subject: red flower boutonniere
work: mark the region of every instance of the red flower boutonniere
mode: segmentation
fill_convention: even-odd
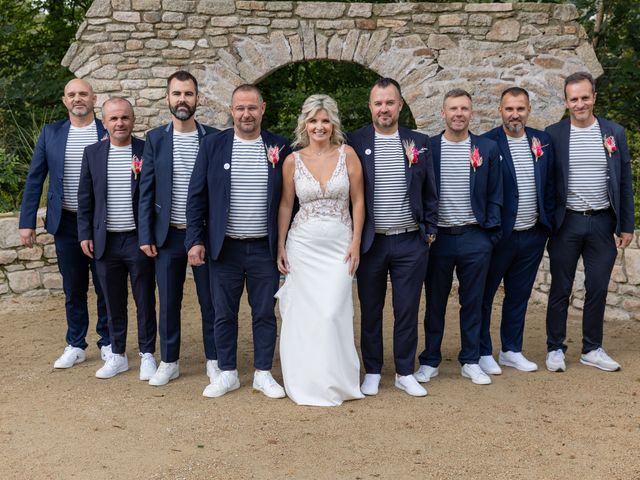
[[[604,136],[604,145],[610,157],[617,151],[617,148],[614,137],[610,135],[611,136]]]
[[[532,145],[531,149],[534,156],[535,161],[537,162],[539,158],[543,156],[544,154],[543,148],[544,148],[540,141],[537,137],[533,137],[532,140],[531,145]]]
[[[131,169],[134,175],[134,179],[137,180],[138,176],[141,172],[143,161],[143,159],[139,158],[135,155],[133,155],[132,160]]]
[[[408,160],[408,165],[410,169],[412,165],[417,164],[419,152],[418,151],[413,140],[403,140],[403,145],[405,152],[405,154]]]
[[[280,148],[276,145],[274,146],[267,146],[267,158],[270,163],[271,163],[274,169],[279,161]]]
[[[478,167],[482,166],[483,162],[483,159],[481,155],[477,146],[472,146],[471,152],[470,155],[470,162],[472,167],[474,171],[475,172]]]

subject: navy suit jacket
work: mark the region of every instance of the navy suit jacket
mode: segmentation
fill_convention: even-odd
[[[209,257],[214,260],[218,258],[224,241],[230,206],[232,149],[235,129],[230,128],[221,132],[204,137],[201,143],[189,186],[187,205],[187,229],[185,243],[187,251],[193,246],[198,244],[205,245]],[[271,254],[275,261],[277,253],[277,215],[279,207],[282,184],[282,162],[291,152],[288,140],[262,129],[261,136],[265,147],[279,146],[279,159],[275,166],[268,164],[267,218],[268,237]]]
[[[603,137],[602,147],[607,159],[608,196],[616,218],[615,233],[619,236],[621,232],[634,233],[634,202],[632,184],[631,159],[624,128],[617,123],[601,118],[597,118]],[[547,127],[545,131],[551,136],[555,157],[555,182],[556,204],[554,229],[559,229],[563,222],[566,210],[568,190],[569,160],[570,122],[568,118]],[[610,156],[604,145],[604,137],[613,136],[617,148]]]
[[[161,248],[166,239],[170,224],[172,201],[173,177],[173,122],[152,130],[147,133],[143,156],[143,168],[141,174],[139,189],[138,237],[140,245],[156,245]],[[205,136],[220,130],[196,122],[199,142]]]
[[[67,118],[51,124],[45,125],[39,137],[33,153],[30,169],[25,184],[20,213],[19,228],[36,228],[36,218],[45,179],[49,174],[49,185],[47,195],[47,209],[45,223],[46,230],[51,234],[55,234],[58,229],[61,216],[63,193],[63,183],[64,165],[66,145],[71,123]],[[97,140],[102,139],[106,132],[100,120],[95,119],[97,130]]]
[[[401,141],[413,141],[419,153],[417,163],[410,166],[407,157],[405,163],[405,174],[411,212],[414,220],[418,224],[422,237],[426,242],[428,234],[435,234],[437,230],[438,197],[435,184],[435,178],[430,143],[427,135],[404,128],[399,128],[399,134]],[[374,209],[375,163],[375,129],[370,125],[348,134],[347,141],[355,150],[362,164],[365,188],[365,205],[366,213],[362,236],[361,247],[362,252],[366,253],[370,248],[373,242],[375,234]]]
[[[500,154],[497,144],[488,138],[477,136],[470,132],[471,148],[478,147],[483,163],[474,172],[469,157],[470,187],[471,204],[474,215],[480,227],[498,232],[501,224],[501,211],[503,198],[502,181],[502,172],[500,166]],[[441,140],[443,133],[431,138],[437,189],[440,193],[441,169]]]
[[[533,128],[525,127],[525,132],[531,152],[532,140],[535,136],[542,144],[543,155],[534,161],[534,174],[537,198],[538,215],[538,221],[550,234],[552,229],[554,209],[553,178],[553,167],[554,161],[553,150],[550,137],[544,132]],[[502,157],[501,165],[502,171],[503,193],[503,203],[501,224],[502,230],[501,242],[507,242],[512,232],[516,219],[519,197],[516,173],[507,138],[504,128],[500,125],[481,136],[491,139],[497,143]]]
[[[88,240],[93,240],[94,258],[100,260],[105,252],[107,232],[107,167],[110,145],[110,141],[106,140],[86,147],[83,158],[78,195],[78,208],[77,217],[79,241]],[[136,177],[132,171],[131,176],[131,188],[134,217],[137,224],[138,188],[140,174]],[[145,141],[134,137],[132,141],[132,156],[142,157]]]

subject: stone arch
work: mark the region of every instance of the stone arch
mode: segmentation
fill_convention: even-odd
[[[402,86],[404,97],[420,129],[432,134],[442,128],[439,112],[443,93],[454,87],[467,88],[474,97],[475,119],[472,127],[480,131],[494,126],[500,92],[508,86],[519,85],[530,90],[534,109],[529,123],[539,127],[559,119],[564,112],[562,97],[563,78],[574,71],[587,70],[599,77],[602,71],[572,4],[502,3],[400,3],[386,4],[224,0],[95,0],[62,62],[77,76],[90,81],[99,95],[99,105],[110,95],[124,95],[132,99],[139,119],[137,129],[143,131],[167,121],[169,117],[164,101],[166,78],[178,68],[188,69],[198,78],[202,95],[199,119],[216,126],[230,126],[227,108],[232,90],[239,84],[257,82],[276,70],[291,63],[315,60],[354,62],[379,74],[397,79]]]

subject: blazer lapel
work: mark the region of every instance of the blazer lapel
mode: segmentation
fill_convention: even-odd
[[[101,142],[101,147],[98,159],[100,163],[99,166],[102,174],[98,178],[100,185],[100,189],[96,188],[96,195],[99,189],[103,192],[103,201],[106,208],[107,203],[107,199],[108,169],[108,160],[110,149],[110,143],[108,140],[104,142]]]
[[[559,137],[559,144],[557,147],[559,155],[559,159],[556,155],[556,161],[559,162],[563,176],[562,182],[563,181],[565,192],[568,192],[568,183],[569,161],[570,150],[569,146],[570,144],[570,123],[569,119],[565,119],[558,128],[560,128]]]
[[[372,125],[367,130],[363,140],[363,144],[362,145],[364,149],[363,163],[366,175],[369,191],[372,192],[372,200],[375,184],[375,131]]]
[[[399,131],[399,135],[404,158],[405,158],[404,167],[405,175],[407,190],[409,190],[411,182],[412,176],[412,169],[410,165],[410,160],[407,156],[404,146],[404,141],[410,142],[413,140],[410,134],[407,130],[401,128]]]
[[[159,152],[158,159],[160,160],[159,165],[154,165],[156,171],[157,171],[160,178],[167,179],[163,182],[160,182],[160,188],[168,189],[169,194],[168,198],[170,199],[173,185],[173,124],[170,122],[164,129],[161,139],[161,143],[158,148]]]
[[[509,143],[506,134],[501,127],[498,137],[498,141],[500,153],[503,155],[503,161],[506,161],[509,170],[511,174],[516,185],[517,185],[517,179],[512,157],[510,152]],[[528,139],[530,146],[530,139]]]
[[[473,152],[474,148],[479,148],[477,144],[477,136],[469,132],[470,138],[470,148],[468,162],[469,160],[470,184],[470,195],[472,200],[474,198],[474,194],[476,179],[476,172],[471,165],[470,158],[471,153]],[[483,168],[485,160],[480,149],[479,151],[480,155],[482,157],[482,165],[476,168]],[[486,165],[485,168],[489,168]]]
[[[432,144],[432,157],[434,169],[434,173],[436,182],[437,192],[440,193],[441,175],[441,145],[443,132],[435,137],[435,141]]]
[[[610,128],[608,123],[599,118],[597,118],[600,127],[602,138],[602,147],[605,153],[605,156],[607,160],[609,176],[614,176],[616,171],[617,171],[614,164],[617,159],[617,157],[615,161],[614,158],[619,154],[617,148],[615,152],[609,153],[605,146],[604,139],[610,136],[615,139],[615,136],[613,132]],[[612,178],[615,182],[618,179]]]
[[[140,146],[144,146],[144,143],[138,142],[132,139],[132,163],[136,156],[138,160],[142,159],[143,150]],[[131,189],[132,201],[134,197],[139,183],[140,174],[137,175],[137,179],[133,171],[131,173]],[[141,168],[144,168],[144,162],[143,164]]]
[[[57,170],[57,176],[60,181],[62,181],[64,173],[64,162],[66,149],[66,145],[71,124],[69,120],[65,120],[60,127],[59,132],[54,138],[60,138],[60,142],[57,142],[55,147],[56,149],[56,153],[55,158]]]
[[[231,176],[232,156],[232,152],[234,136],[234,132],[233,128],[230,128],[228,133],[223,137],[222,152],[221,156],[223,163],[221,166],[223,169],[225,180],[224,184],[225,188],[226,208],[228,208],[230,204]],[[225,168],[227,164],[230,168]]]
[[[537,161],[532,152],[532,142],[533,136],[529,130],[530,129],[525,128],[525,132],[529,147],[529,152],[531,153],[531,157],[533,161],[534,171],[534,178],[536,187],[536,191],[539,205],[542,206],[544,203],[544,199],[542,196],[543,183],[540,170],[541,169],[540,162],[543,161],[541,156]]]

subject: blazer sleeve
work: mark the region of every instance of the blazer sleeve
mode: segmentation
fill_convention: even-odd
[[[78,236],[78,241],[89,240],[93,240],[93,231],[92,227],[94,222],[95,200],[93,189],[93,183],[87,153],[87,148],[85,148],[83,155],[80,178],[78,190],[78,207],[77,214]]]
[[[493,142],[490,150],[489,159],[489,175],[487,187],[487,192],[488,196],[487,201],[486,220],[488,225],[499,227],[501,224],[501,212],[503,201],[503,193],[502,170],[500,163],[500,153],[497,145]]]
[[[209,142],[205,141],[213,137],[208,135],[202,142],[196,160],[189,184],[186,209],[186,214],[187,226],[185,240],[185,247],[187,251],[195,245],[205,245],[205,225],[208,215],[208,180],[207,176],[209,164]]]
[[[427,152],[426,150],[425,179],[422,189],[423,213],[423,220],[427,234],[434,234],[437,232],[438,212],[438,196],[435,178],[435,173],[433,165],[432,149],[430,140],[427,138],[426,142]]]
[[[48,126],[45,126],[40,135],[33,153],[30,167],[25,184],[20,212],[19,228],[36,228],[37,214],[44,183],[48,173],[48,165],[46,155],[46,139]]]
[[[155,171],[154,163],[155,153],[152,139],[148,138],[145,144],[143,152],[143,166],[140,177],[139,188],[138,221],[138,237],[139,245],[151,245],[155,244],[153,228],[155,195]]]
[[[634,199],[632,181],[631,158],[626,136],[624,131],[620,126],[620,132],[617,139],[620,149],[621,166],[620,177],[620,228],[621,232],[629,233],[633,233],[635,220],[634,213]]]

